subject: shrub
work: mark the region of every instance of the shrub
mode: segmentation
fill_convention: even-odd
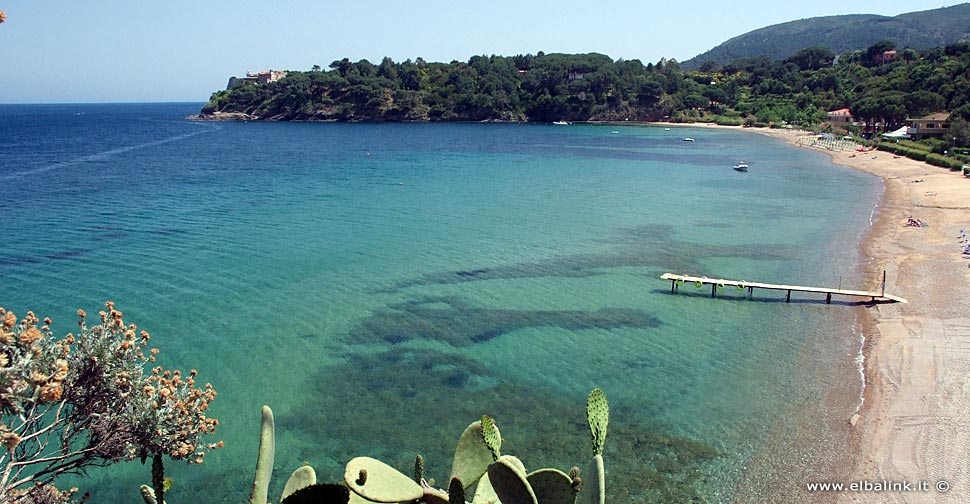
[[[744,120],[739,117],[730,117],[718,116],[715,120],[715,124],[723,126],[741,126],[744,124]]]
[[[886,151],[920,161],[925,161],[929,153],[925,150],[921,150],[908,147],[902,144],[881,142],[876,146],[880,150]]]
[[[47,502],[56,494],[67,500],[71,492],[61,493],[50,484],[59,476],[66,473],[83,473],[86,468],[152,456],[160,463],[162,455],[201,464],[206,451],[221,446],[221,442],[204,445],[201,439],[215,430],[219,421],[204,414],[216,394],[210,384],[196,389],[194,369],[186,377],[179,371],[156,367],[148,371],[147,366],[156,361],[157,349],[148,347],[150,334],[124,322],[122,313],[109,301],[100,313],[100,324],[86,325],[86,312],[78,309],[79,331],[56,341],[51,335],[50,319],[39,320],[31,311],[19,321],[14,313],[0,308],[0,441],[8,451],[7,457],[0,457],[0,503],[26,495],[28,501]]]
[[[958,159],[950,158],[939,154],[931,153],[926,156],[926,162],[932,165],[948,168],[953,171],[961,170],[964,163]]]
[[[923,141],[928,145],[931,152],[938,154],[942,154],[948,150],[950,146],[946,141],[940,139],[932,138],[928,138]]]
[[[909,140],[897,140],[896,144],[910,149],[919,150],[929,152],[933,150],[932,146],[925,143]]]

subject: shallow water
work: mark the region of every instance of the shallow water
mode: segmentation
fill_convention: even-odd
[[[757,292],[754,301],[729,288],[713,301],[708,290],[686,285],[674,296],[659,274],[676,272],[783,283],[862,287],[857,247],[880,187],[874,178],[833,166],[822,154],[793,149],[774,139],[735,131],[620,127],[470,124],[196,123],[182,120],[197,104],[0,106],[0,180],[6,197],[0,202],[0,274],[5,308],[52,316],[60,332],[70,331],[76,307],[96,311],[103,300],[114,299],[130,320],[151,331],[167,365],[196,369],[220,391],[212,409],[227,448],[212,453],[199,468],[168,462],[175,483],[170,499],[185,502],[204,484],[215,502],[240,502],[249,492],[258,440],[259,407],[270,403],[278,423],[274,494],[292,470],[309,461],[325,481],[342,477],[342,464],[355,455],[377,456],[407,473],[416,452],[425,455],[429,474],[443,483],[460,431],[484,413],[495,418],[507,441],[503,452],[519,455],[529,467],[586,467],[589,452],[583,402],[590,389],[600,386],[609,396],[612,415],[607,443],[608,493],[614,502],[753,501],[797,491],[801,482],[826,475],[845,457],[843,424],[857,405],[861,385],[855,361],[860,338],[852,307],[803,295],[786,304],[782,293]],[[149,468],[131,464],[96,472],[82,482],[101,501],[137,500],[137,483],[149,481]],[[745,174],[730,169],[742,159],[752,167]]]

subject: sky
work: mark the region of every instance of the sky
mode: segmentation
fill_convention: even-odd
[[[668,57],[684,61],[731,38],[768,25],[817,16],[866,13],[890,16],[947,6],[937,0],[883,0],[879,2],[752,0],[679,2],[675,1],[614,0],[607,2],[564,0],[493,0],[486,2],[434,0],[345,0],[341,2],[326,0],[171,0],[163,2],[132,0],[0,0],[8,20],[0,25],[0,103],[159,102],[205,102],[213,91],[225,88],[229,76],[268,69],[308,70],[315,64],[326,69],[331,62],[344,58],[379,63],[386,55],[397,61],[421,57],[430,62],[467,61],[472,55],[513,55],[539,52],[602,53],[616,59],[638,59],[646,63]]]

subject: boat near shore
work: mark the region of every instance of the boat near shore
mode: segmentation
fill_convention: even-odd
[[[747,163],[742,162],[741,161],[732,168],[736,171],[743,172],[747,172],[749,167]]]

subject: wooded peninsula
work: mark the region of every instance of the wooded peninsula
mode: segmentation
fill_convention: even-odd
[[[472,56],[467,62],[433,63],[420,59],[395,62],[386,56],[379,64],[344,59],[330,63],[328,71],[316,65],[309,71],[288,71],[283,78],[265,83],[242,80],[226,90],[215,92],[199,114],[203,118],[229,113],[260,120],[343,121],[496,121],[515,122],[590,121],[630,121],[713,122],[726,125],[772,126],[789,125],[809,127],[825,122],[828,111],[847,108],[861,125],[846,124],[845,128],[855,133],[889,131],[903,125],[907,119],[938,112],[950,112],[950,130],[957,145],[970,145],[970,43],[965,42],[922,51],[908,48],[897,51],[894,42],[886,40],[863,49],[837,55],[823,47],[806,48],[783,60],[745,59],[721,66],[709,63],[694,71],[684,71],[674,59],[644,64],[638,60],[614,60],[603,54],[531,54],[511,56]]]

